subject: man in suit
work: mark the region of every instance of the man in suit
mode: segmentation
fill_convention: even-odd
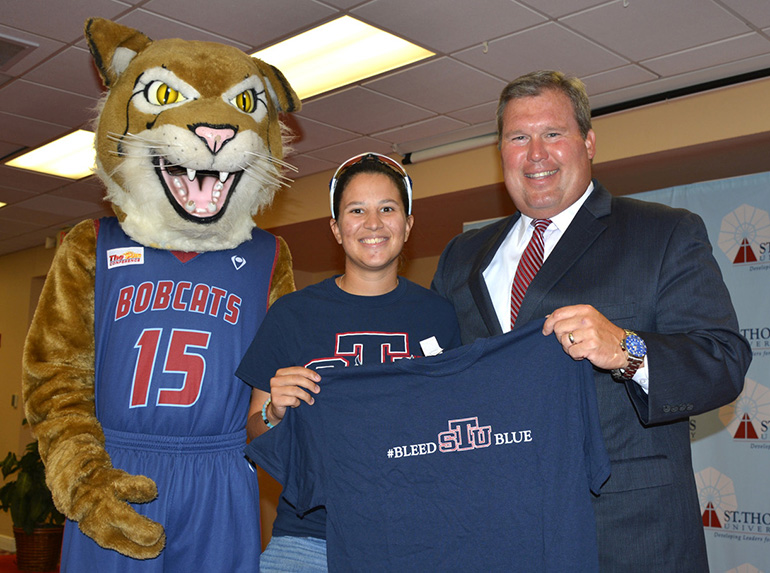
[[[432,288],[453,302],[459,319],[464,343],[509,331],[531,320],[546,318],[542,335],[557,337],[566,353],[576,360],[589,360],[594,368],[602,430],[612,463],[611,476],[594,502],[602,571],[708,572],[705,542],[691,462],[688,417],[727,404],[739,395],[751,357],[751,349],[738,330],[736,317],[700,217],[687,211],[611,195],[598,181],[590,179],[596,139],[591,126],[590,109],[583,83],[558,72],[534,72],[511,82],[503,91],[498,110],[498,130],[505,185],[519,213],[453,239],[442,254]],[[541,244],[544,261],[527,288],[518,308],[512,309],[511,291],[520,258],[532,264],[526,248],[535,233],[532,220],[547,220]]]

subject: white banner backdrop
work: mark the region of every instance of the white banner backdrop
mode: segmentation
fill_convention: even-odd
[[[707,226],[715,257],[719,264],[738,316],[740,327],[753,349],[753,361],[746,377],[744,390],[736,401],[717,410],[692,418],[690,424],[694,471],[698,488],[711,572],[770,573],[770,172],[754,175],[676,187],[638,194],[633,197],[685,208],[700,215]]]

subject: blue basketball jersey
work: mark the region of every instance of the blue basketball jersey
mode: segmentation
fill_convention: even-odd
[[[141,246],[125,235],[114,218],[100,220],[98,227],[95,280],[95,391],[97,416],[104,429],[105,445],[114,466],[135,475],[146,475],[156,482],[159,497],[149,503],[131,505],[139,513],[163,525],[166,533],[166,547],[156,559],[137,560],[103,548],[80,532],[75,523],[67,521],[63,542],[61,573],[92,571],[103,573],[157,573],[258,571],[260,550],[259,496],[256,472],[241,453],[246,441],[245,429],[251,390],[233,374],[247,343],[254,335],[266,312],[273,270],[279,248],[275,236],[255,228],[251,240],[231,250],[196,254],[171,252]]]
[[[229,251],[200,253],[183,263],[173,252],[143,247],[126,236],[114,218],[101,219],[98,233],[95,296],[96,382],[96,405],[98,418],[106,428],[149,434],[180,436],[225,434],[244,428],[251,390],[234,375],[234,371],[267,310],[270,281],[277,250],[276,237],[256,228],[251,240]]]

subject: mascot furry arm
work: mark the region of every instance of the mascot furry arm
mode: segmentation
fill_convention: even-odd
[[[178,40],[153,41],[137,31],[106,20],[92,19],[86,23],[86,34],[98,68],[109,91],[100,115],[96,141],[98,170],[124,231],[134,240],[150,247],[177,251],[198,252],[229,249],[249,239],[255,213],[270,202],[280,182],[283,135],[277,112],[299,110],[299,99],[278,70],[231,47],[217,44],[183,43]],[[147,477],[131,475],[113,467],[105,446],[104,434],[95,413],[95,340],[94,313],[97,233],[95,221],[83,221],[70,232],[56,254],[29,332],[24,353],[24,391],[27,417],[37,438],[46,468],[47,481],[57,507],[100,545],[137,559],[155,558],[164,547],[165,537],[163,526],[135,512],[127,503],[147,503],[157,496],[156,484]],[[176,126],[159,127],[147,104],[129,119],[125,108],[136,93],[136,79],[149,69],[166,92],[194,99],[192,112],[219,126],[238,121],[242,137],[229,144],[239,156],[258,153],[260,160],[240,159],[245,165],[235,182],[221,181],[228,191],[227,207],[209,207],[209,212],[199,216],[189,205],[186,212],[167,195],[156,198],[146,189],[148,178],[159,180],[157,159],[161,141],[152,141],[153,133],[174,129],[191,130],[184,117],[175,118]],[[279,254],[270,287],[269,302],[294,289],[290,254],[284,241],[279,239]],[[192,87],[192,81],[181,74],[195,66],[177,63],[195,57],[206,59],[200,66],[232,66],[219,73],[203,71],[211,85]],[[220,78],[227,73],[228,77],[249,78],[231,96],[241,109],[229,109],[220,93],[210,96],[228,81]],[[194,164],[198,157],[171,157],[175,165],[193,164],[200,170],[222,171],[217,165]],[[154,147],[152,152],[131,153],[139,141]],[[216,224],[201,224],[195,217],[215,219]],[[212,134],[195,129],[196,140]],[[168,85],[178,85],[183,93],[174,92]],[[136,171],[144,174],[137,185]],[[228,180],[235,177],[228,167]],[[212,150],[216,142],[206,142]]]

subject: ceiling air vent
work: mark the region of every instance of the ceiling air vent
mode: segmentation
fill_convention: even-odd
[[[33,43],[21,40],[0,33],[0,71],[4,71],[9,69],[39,46]]]

